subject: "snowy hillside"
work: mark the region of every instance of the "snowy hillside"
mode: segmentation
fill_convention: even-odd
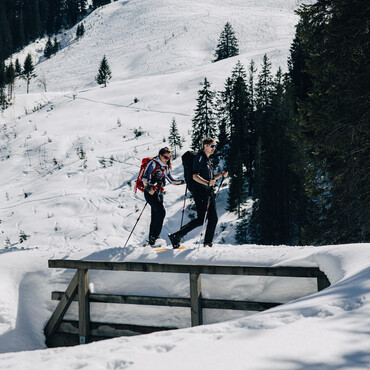
[[[33,80],[28,96],[23,82],[17,82],[15,103],[0,116],[0,168],[2,175],[0,181],[0,369],[67,369],[88,367],[92,369],[226,369],[306,369],[366,368],[369,364],[369,244],[315,248],[305,247],[234,246],[234,227],[236,216],[225,211],[227,188],[223,188],[218,199],[219,220],[213,249],[201,250],[194,246],[199,230],[188,235],[185,241],[188,250],[157,253],[141,246],[147,237],[150,211],[145,211],[127,247],[123,246],[145,202],[142,194],[134,194],[132,187],[142,157],[155,155],[165,143],[173,117],[185,141],[183,152],[189,148],[191,123],[197,95],[205,76],[219,90],[239,59],[246,67],[253,58],[258,68],[266,52],[275,69],[279,66],[285,69],[297,17],[293,12],[301,1],[289,0],[177,0],[119,0],[95,11],[84,20],[86,35],[79,41],[75,40],[75,28],[58,36],[63,49],[46,62],[41,55],[46,39],[29,46],[18,55],[21,63],[28,52],[32,53],[39,79],[46,81],[47,93]],[[270,278],[254,278],[247,280],[227,278],[220,284],[210,278],[205,279],[205,295],[234,299],[260,299],[268,301],[293,302],[250,317],[242,312],[208,312],[205,316],[207,326],[133,338],[121,338],[74,348],[34,351],[45,348],[43,329],[56,304],[49,299],[51,290],[65,289],[71,277],[71,271],[47,269],[49,258],[94,259],[124,261],[266,265],[319,266],[333,283],[329,289],[316,294],[315,283],[309,279],[287,281]],[[120,276],[91,275],[97,291],[130,291],[134,294],[155,291],[182,296],[189,290],[183,277],[152,276],[134,279],[127,275],[125,284]],[[189,326],[189,311],[168,309],[165,322],[163,311],[132,308],[117,312],[97,308],[93,315],[98,318],[107,316],[144,324],[170,324],[185,328]],[[166,215],[162,238],[180,226],[184,187],[168,186],[165,196]],[[219,35],[226,22],[231,22],[239,41],[240,56],[211,64]],[[100,61],[105,53],[114,75],[107,88],[98,87],[94,80]],[[184,175],[178,158],[174,163],[174,176],[180,178]],[[28,237],[22,244],[18,241],[22,232]]]
[[[68,246],[94,245],[119,246],[128,235],[137,216],[136,211],[143,206],[143,197],[134,195],[128,183],[133,182],[138,170],[141,158],[154,155],[166,144],[162,140],[168,136],[171,121],[175,117],[181,134],[186,140],[183,151],[190,145],[189,134],[198,91],[206,76],[216,90],[221,88],[238,60],[248,66],[252,57],[258,65],[264,53],[268,53],[274,65],[285,67],[297,17],[293,13],[297,1],[209,1],[201,3],[189,0],[177,1],[132,0],[116,2],[96,10],[84,21],[87,34],[79,41],[75,41],[75,28],[60,35],[63,49],[49,60],[39,63],[36,68],[37,77],[46,80],[47,94],[37,84],[37,79],[33,80],[30,94],[26,95],[24,83],[18,82],[15,105],[7,110],[1,120],[1,171],[8,174],[1,179],[0,207],[3,211],[2,222],[2,238],[9,238],[12,245],[18,242],[20,229],[30,236],[23,246],[49,245]],[[219,35],[228,20],[232,23],[240,43],[241,56],[211,64]],[[178,227],[183,187],[172,187],[166,196],[167,218],[163,235]],[[94,79],[104,53],[112,69],[113,79],[107,88],[99,88]],[[135,244],[145,241],[149,213],[146,213],[131,241]],[[41,40],[18,55],[20,61],[30,49],[35,60],[43,60]],[[183,176],[179,159],[175,164],[175,176]],[[234,241],[227,231],[216,240]],[[221,218],[220,223],[231,221],[236,217],[224,214]],[[135,130],[143,131],[143,136],[136,137]],[[220,199],[224,203],[226,191],[222,191]],[[107,169],[99,163],[104,159],[107,163]]]

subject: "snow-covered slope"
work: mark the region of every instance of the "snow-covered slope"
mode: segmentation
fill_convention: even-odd
[[[95,85],[94,77],[103,54],[107,56],[115,80],[139,78],[192,69],[199,66],[209,66],[220,34],[226,22],[231,22],[239,41],[241,60],[247,63],[253,58],[257,61],[264,53],[268,53],[275,65],[286,66],[286,58],[292,38],[297,17],[293,12],[301,1],[289,0],[240,1],[236,0],[209,0],[201,2],[193,0],[170,1],[166,0],[119,1],[95,10],[84,22],[86,33],[80,41],[75,40],[76,27],[62,34],[61,39],[62,50],[50,60],[40,65],[38,71],[46,76],[50,90],[68,90]],[[235,64],[235,60],[226,62],[230,67]],[[212,70],[220,70],[219,66]],[[42,42],[37,47],[41,48]]]
[[[8,237],[12,245],[17,244],[21,230],[30,236],[24,246],[47,245],[97,245],[117,246],[122,244],[135,222],[138,210],[144,205],[143,197],[134,195],[128,184],[133,182],[138,170],[141,157],[156,155],[168,134],[172,118],[176,119],[181,134],[185,140],[183,151],[190,145],[191,118],[196,104],[197,92],[206,76],[215,89],[222,89],[224,82],[239,59],[247,68],[252,57],[258,64],[263,54],[267,52],[275,67],[281,65],[284,69],[297,18],[293,11],[298,1],[207,1],[132,0],[115,2],[96,10],[85,19],[86,35],[79,41],[75,41],[75,28],[59,35],[63,49],[46,62],[41,55],[43,40],[31,45],[18,55],[21,60],[28,51],[40,62],[36,67],[38,78],[31,83],[31,94],[25,94],[24,82],[18,81],[15,103],[1,117],[1,173],[5,174],[0,181],[0,203],[3,241]],[[218,38],[226,22],[231,22],[240,42],[240,55],[217,63],[211,63]],[[179,227],[180,198],[184,191],[184,187],[172,187],[166,196],[167,216],[163,234]],[[103,53],[107,56],[114,78],[107,88],[100,88],[94,80]],[[227,215],[221,210],[227,191],[222,191],[220,199],[221,223],[226,228],[223,235],[218,234],[216,241],[233,242],[233,235],[228,232],[226,223],[235,219],[234,215]],[[147,211],[132,238],[132,243],[136,244],[145,241],[149,216]],[[174,161],[176,176],[183,176],[179,160]],[[46,80],[47,92],[37,85],[37,79]],[[80,159],[76,151],[82,146],[86,159]],[[142,129],[143,135],[137,138],[134,131]],[[103,168],[100,162],[105,158],[108,168]]]
[[[137,174],[141,158],[154,155],[165,145],[171,122],[174,117],[185,140],[183,151],[191,145],[189,133],[197,93],[205,76],[219,90],[239,59],[246,67],[253,57],[258,67],[264,52],[271,58],[274,70],[280,65],[284,70],[297,19],[293,12],[300,2],[291,0],[203,0],[130,0],[114,2],[93,12],[85,21],[86,34],[79,42],[74,40],[75,28],[59,35],[63,50],[45,62],[41,56],[45,40],[41,40],[19,53],[20,61],[29,52],[40,62],[36,67],[37,76],[46,81],[47,93],[33,81],[30,94],[25,94],[24,82],[18,82],[15,104],[1,115],[0,188],[0,354],[0,368],[23,369],[67,369],[88,367],[94,369],[201,369],[241,369],[366,368],[370,362],[367,350],[369,346],[369,245],[358,245],[316,248],[304,247],[233,246],[236,216],[225,211],[227,188],[223,188],[218,199],[219,223],[213,249],[199,250],[194,246],[199,230],[186,237],[187,250],[158,253],[140,246],[147,236],[150,211],[145,211],[127,247],[123,246],[144,204],[143,194],[134,194],[131,186]],[[221,324],[133,338],[123,338],[70,349],[31,351],[45,348],[42,329],[56,304],[50,300],[50,291],[65,288],[72,272],[47,269],[48,258],[88,258],[111,260],[236,264],[319,266],[329,277],[332,287],[315,295],[315,282],[308,280],[290,281],[268,278],[227,278],[220,283],[204,277],[205,294],[214,297],[260,299],[285,302],[310,294],[314,294],[260,314],[249,316],[242,312],[205,312],[205,319],[208,324],[231,319],[236,320]],[[158,291],[183,296],[189,291],[185,277],[147,276],[139,278],[125,275],[126,282],[122,283],[122,276],[91,274],[96,290],[144,292]],[[160,311],[121,307],[123,313],[95,308],[94,317],[107,316],[140,323],[162,324],[164,314],[169,324],[189,327],[189,314],[187,310]],[[219,35],[226,21],[234,26],[240,45],[240,56],[216,63],[210,63]],[[180,224],[184,187],[168,186],[165,198],[167,213],[162,236],[178,228]],[[106,89],[97,86],[94,79],[104,53],[113,71],[113,79]],[[174,177],[182,177],[181,163],[178,158],[174,163]],[[21,229],[29,238],[19,244]],[[8,250],[2,247],[8,239]]]
[[[200,369],[368,369],[370,362],[369,348],[370,342],[370,292],[370,244],[320,247],[217,246],[213,249],[201,249],[195,248],[157,253],[150,248],[120,248],[100,250],[94,247],[89,253],[86,248],[63,250],[56,248],[27,250],[0,254],[0,330],[0,369],[7,369],[127,369],[181,370]],[[259,277],[201,277],[205,297],[233,299],[259,299],[267,301],[293,301],[267,311],[249,316],[242,312],[231,314],[227,312],[205,310],[205,321],[209,325],[135,337],[125,337],[74,347],[32,351],[44,348],[42,328],[45,321],[49,318],[55,303],[50,301],[50,291],[65,289],[72,276],[73,271],[46,269],[49,257],[75,259],[84,258],[100,260],[195,263],[308,266],[318,266],[329,276],[332,286],[316,294],[315,279]],[[92,272],[90,279],[96,293],[107,292],[187,296],[189,287],[187,277],[182,275],[146,273]],[[110,308],[92,304],[92,320],[110,320],[143,324],[176,325],[183,327],[190,325],[190,309],[171,308],[129,307]],[[69,315],[76,317],[77,310],[75,305]],[[230,318],[235,320],[219,323]]]

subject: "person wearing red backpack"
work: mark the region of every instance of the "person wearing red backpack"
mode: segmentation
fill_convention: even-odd
[[[142,179],[144,186],[144,196],[146,200],[151,207],[151,219],[149,231],[149,245],[154,246],[158,243],[159,236],[161,232],[166,213],[163,202],[163,193],[166,182],[166,179],[170,184],[179,185],[186,183],[184,180],[177,180],[173,178],[170,172],[172,170],[171,157],[171,152],[168,146],[160,149],[158,156],[153,158],[148,164],[142,177]]]

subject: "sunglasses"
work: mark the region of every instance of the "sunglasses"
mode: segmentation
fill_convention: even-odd
[[[213,149],[217,147],[217,145],[215,144],[209,144],[209,147]]]
[[[171,159],[171,156],[169,156],[163,155],[164,159],[167,160]]]

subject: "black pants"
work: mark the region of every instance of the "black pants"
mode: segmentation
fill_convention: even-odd
[[[163,194],[156,191],[152,196],[145,190],[144,195],[146,200],[151,207],[151,220],[149,232],[149,238],[153,238],[157,239],[160,234],[162,229],[163,223],[166,213],[163,203]]]
[[[211,192],[206,188],[202,188],[200,189],[196,189],[193,194],[197,212],[197,218],[192,220],[187,224],[182,227],[177,233],[182,237],[197,227],[203,225],[205,215],[207,208],[208,201],[210,202],[208,209],[207,218],[208,222],[205,235],[204,243],[210,244],[212,243],[218,219],[215,200],[215,196],[212,188]]]

